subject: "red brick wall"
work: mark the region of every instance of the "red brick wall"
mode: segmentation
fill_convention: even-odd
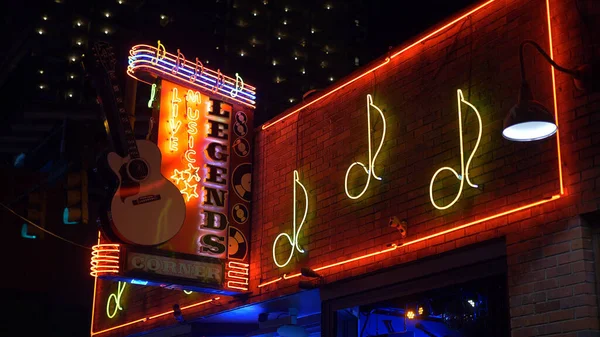
[[[281,281],[259,289],[257,284],[299,271],[302,266],[317,267],[385,249],[387,244],[404,242],[398,232],[388,226],[388,218],[395,215],[409,224],[407,242],[543,199],[560,193],[556,139],[532,143],[513,143],[501,138],[502,120],[515,101],[519,86],[518,45],[524,39],[533,39],[549,50],[546,0],[497,1],[393,59],[385,66],[257,135],[255,141],[251,253],[251,297],[244,303],[257,302],[298,291],[298,278]],[[600,163],[600,94],[588,95],[576,91],[567,75],[557,73],[556,81],[564,178],[566,195],[557,200],[365,259],[321,271],[328,283],[440,253],[477,242],[499,237],[506,237],[508,255],[511,326],[514,336],[562,335],[599,329],[589,226],[577,215],[598,210],[599,205]],[[462,89],[466,99],[477,107],[483,119],[483,137],[470,169],[471,181],[484,186],[483,191],[466,186],[459,201],[448,210],[437,210],[432,206],[428,195],[429,183],[435,171],[444,166],[460,169],[456,89]],[[589,60],[596,39],[582,22],[574,0],[550,0],[555,59],[569,68]],[[389,130],[375,169],[382,181],[372,180],[365,194],[358,200],[350,200],[344,192],[344,175],[354,161],[367,163],[366,94],[373,94],[374,103],[384,111]],[[309,195],[309,212],[299,240],[305,254],[296,253],[288,268],[279,268],[273,263],[272,246],[275,238],[280,232],[292,233],[292,171],[297,169]],[[537,100],[553,110],[552,79],[549,65],[532,49],[527,49],[525,57],[529,81]],[[167,311],[174,302],[188,301],[181,292],[159,290],[143,295],[131,295],[131,307],[142,302],[141,309],[125,314],[131,319],[153,314],[158,310],[156,303],[164,303]],[[472,152],[477,133],[476,115],[463,104],[466,157]],[[439,202],[448,203],[458,190],[457,179],[446,174],[436,184]],[[190,318],[240,305],[230,298],[223,298],[219,306],[209,305],[185,314]],[[171,316],[118,331],[116,335],[174,323]],[[582,12],[590,13],[590,25],[597,21],[600,5],[592,1],[579,1]],[[97,307],[98,327],[110,327],[103,315],[107,294],[102,293]],[[381,134],[381,122],[374,124],[374,147],[378,144]],[[360,189],[364,181],[357,174],[351,185]]]

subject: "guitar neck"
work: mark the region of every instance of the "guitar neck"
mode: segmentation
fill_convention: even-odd
[[[104,85],[99,90],[101,101],[105,102],[104,107],[111,116],[116,116],[123,132],[125,143],[122,144],[124,149],[131,158],[139,158],[139,153],[135,137],[129,117],[125,108],[125,104],[121,87],[118,82],[118,79],[115,70],[117,62],[110,46],[102,43],[98,43],[94,45],[97,62],[101,64],[103,68],[103,73],[101,77],[97,70],[97,77]]]
[[[117,110],[122,129],[124,133],[125,139],[126,144],[125,145],[127,152],[131,158],[139,158],[139,153],[135,137],[132,128],[128,114],[127,114],[121,88],[118,83],[116,75],[114,71],[108,71],[109,79],[109,83],[112,90],[112,94],[114,98]]]

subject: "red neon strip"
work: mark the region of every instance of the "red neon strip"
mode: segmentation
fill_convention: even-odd
[[[173,309],[165,312],[148,317],[139,319],[132,321],[119,325],[103,330],[96,332],[93,331],[93,319],[92,322],[92,326],[91,335],[97,335],[118,329],[123,327],[150,320],[167,315],[173,313]],[[216,297],[211,299],[195,303],[191,305],[185,306],[180,308],[181,311],[212,302],[220,299],[220,297]]]
[[[393,244],[392,247],[383,250],[360,256],[335,263],[315,268],[312,269],[315,271],[325,270],[330,268],[348,263],[358,261],[370,257],[390,252],[395,250],[400,247],[404,247],[436,237],[443,235],[478,224],[484,222],[503,216],[507,215],[539,205],[561,198],[561,195],[555,195],[550,198],[541,200],[536,202],[519,207],[474,221],[458,226],[436,233],[417,239],[411,241],[405,242],[400,245]],[[284,279],[289,279],[301,276],[300,272],[289,276],[286,275],[258,285],[259,288],[276,283]]]
[[[315,99],[305,104],[293,111],[287,114],[273,122],[262,125],[262,130],[266,130],[266,129],[283,120],[293,115],[303,109],[321,100],[348,85],[352,83],[370,73],[380,68],[389,63],[390,59],[386,58],[383,63],[380,64],[364,72],[360,75],[352,79],[337,87]]]
[[[433,36],[437,35],[437,34],[453,25],[467,17],[472,14],[485,7],[496,0],[489,0],[478,7],[470,11],[433,32],[424,37],[405,48],[393,54],[390,58],[394,58],[398,56],[413,47],[419,44]]]
[[[552,83],[553,87],[553,102],[554,106],[555,122],[557,126],[556,138],[558,157],[559,182],[560,184],[560,194],[563,195],[565,194],[564,187],[562,167],[561,151],[560,146],[560,132],[558,116],[557,99],[556,87],[555,70],[553,66],[550,66],[551,70]],[[553,52],[552,29],[551,24],[550,5],[549,0],[546,0],[547,14],[548,31],[549,39],[549,46],[550,58],[554,60]]]
[[[421,43],[427,39],[435,35],[459,21],[492,3],[496,0],[489,0],[478,7],[472,10],[447,24],[414,43],[394,54],[390,57],[385,59],[384,62],[375,67],[368,70],[348,81],[338,86],[315,99],[303,105],[278,119],[273,122],[267,123],[262,126],[262,130],[265,130],[274,125],[295,114],[301,110],[319,101],[337,91],[361,78],[370,73],[380,68],[389,63],[390,59],[398,56],[413,47]]]

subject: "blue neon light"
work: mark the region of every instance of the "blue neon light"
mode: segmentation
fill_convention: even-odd
[[[156,57],[154,56],[141,53],[131,57],[132,60],[134,58],[139,59],[147,59],[150,63]],[[157,63],[164,63],[171,67],[169,69],[163,65],[157,64],[153,65],[160,65],[167,72],[173,70],[171,69],[177,65],[163,59],[159,59]],[[178,67],[178,69],[189,74],[190,76],[195,73],[189,70],[184,67]],[[244,91],[242,91],[239,93],[252,99],[257,98],[253,95]],[[230,90],[230,91],[235,89],[225,82],[223,82],[222,86]],[[211,82],[216,84],[216,80],[211,79],[204,76],[199,76],[203,79]],[[136,61],[131,61],[134,62]]]
[[[130,57],[129,62],[130,65],[137,61],[142,61],[151,62],[157,58],[153,55],[143,54],[145,53],[141,51]],[[164,69],[163,70],[167,72],[171,71],[173,67],[177,67],[175,64],[170,62],[163,59],[159,59],[157,63],[152,65],[159,66]],[[224,88],[229,89],[229,93],[227,90],[223,90],[226,94],[230,94],[231,90],[234,90],[235,88],[224,81],[220,89]],[[244,90],[238,93],[243,95],[252,100],[256,99],[256,96],[249,93]],[[185,68],[185,66],[181,66],[177,69],[190,75],[191,76],[194,75],[194,72]],[[199,77],[205,81],[212,82],[210,83],[216,84],[216,80],[207,77],[203,75]],[[199,82],[209,86],[211,85],[199,80]]]
[[[79,222],[75,221],[69,221],[69,210],[66,206],[63,211],[63,223],[66,224],[76,224]]]
[[[131,282],[131,284],[144,285],[144,286],[148,284],[148,281],[139,280],[135,279],[132,279]]]
[[[25,222],[22,226],[21,231],[21,236],[26,239],[36,239],[37,237],[36,235],[32,235],[28,234],[28,226]]]

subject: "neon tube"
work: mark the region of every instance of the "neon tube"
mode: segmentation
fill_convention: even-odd
[[[556,88],[555,69],[551,64],[551,72],[553,93],[554,115],[557,128],[556,135],[557,150],[558,156],[558,168],[559,174],[560,192],[561,196],[565,194],[563,178],[562,163],[560,143],[560,132],[558,116],[557,97]],[[550,5],[549,0],[546,0],[547,16],[548,31],[549,45],[549,50],[550,58],[554,60],[553,49],[552,28],[551,24]]]
[[[560,198],[560,195],[555,195],[550,198],[545,199],[519,207],[500,213],[461,225],[436,233],[417,239],[403,243],[399,245],[393,244],[389,248],[379,251],[349,259],[335,263],[315,268],[310,268],[316,271],[320,271],[352,262],[394,251],[398,248],[407,246],[439,236],[443,235],[462,229],[484,222],[503,216],[553,201]],[[258,287],[261,288],[278,282],[285,279],[286,280],[301,276],[301,272],[288,276],[285,274],[281,277],[259,284]]]
[[[387,58],[380,64],[370,69],[334,88],[315,99],[305,104],[276,120],[272,122],[266,122],[260,129],[265,130],[295,114],[301,110],[321,100],[335,92],[352,83],[370,73],[380,68],[389,63],[390,60],[400,55],[415,46],[420,44],[431,37],[437,34],[476,12],[497,0],[489,0],[481,5],[445,25],[405,48],[397,52],[388,58]]]
[[[368,168],[361,162],[355,162],[351,164],[347,170],[345,177],[345,191],[347,196],[352,199],[359,199],[366,191],[370,182],[371,176],[379,181],[383,179],[375,174],[375,161],[384,143],[386,131],[386,124],[385,117],[380,108],[373,104],[372,96],[368,93],[367,98],[367,113],[368,155],[369,159]],[[352,169],[355,165],[360,166],[368,176],[367,181],[362,191],[357,195],[351,195],[348,189],[348,177]],[[371,132],[371,119],[370,108],[372,107],[378,111],[383,121],[383,131],[380,143],[374,155],[372,155]]]
[[[132,325],[137,323],[144,322],[161,317],[166,315],[173,314],[173,309],[168,311],[151,316],[135,320],[119,325],[106,329],[95,332],[93,330],[93,318],[92,321],[92,327],[91,334],[92,336],[101,334],[118,329],[123,327]],[[180,310],[183,311],[195,307],[216,301],[220,299],[220,297],[216,297],[208,300],[203,301],[199,302],[186,306],[180,307]]]
[[[480,114],[476,107],[469,102],[465,100],[461,90],[457,89],[458,112],[460,155],[461,172],[459,175],[457,171],[450,167],[442,167],[435,172],[430,182],[429,190],[430,200],[434,207],[440,210],[448,209],[458,201],[463,191],[465,179],[469,187],[478,188],[478,185],[471,183],[469,176],[469,168],[472,160],[477,150],[481,140],[482,132],[482,122]],[[460,182],[459,190],[454,199],[450,203],[445,206],[441,206],[436,203],[433,194],[433,185],[438,174],[444,171],[450,171]],[[462,102],[474,110],[477,117],[479,127],[477,140],[472,152],[467,161],[465,167],[464,155],[462,111],[461,104]]]
[[[299,175],[297,170],[294,170],[293,175],[293,225],[292,236],[286,233],[281,233],[275,238],[272,251],[275,264],[279,267],[285,267],[291,260],[296,249],[300,253],[304,253],[304,250],[300,247],[298,242],[299,234],[305,222],[308,211],[308,195],[305,187],[299,180]],[[283,237],[286,238],[291,246],[289,255],[286,262],[280,264],[277,259],[276,252],[276,248],[278,240]],[[304,214],[300,223],[297,227],[297,210],[296,185],[300,186],[304,194],[305,200]]]
[[[245,83],[237,73],[235,79],[221,74],[219,70],[216,72],[203,66],[201,62],[196,58],[196,63],[188,62],[179,50],[177,55],[166,52],[163,45],[159,43],[159,48],[147,45],[136,45],[130,51],[129,64],[127,72],[132,78],[148,83],[135,76],[136,70],[145,71],[162,77],[175,79],[177,81],[184,82],[189,85],[206,90],[212,91],[222,96],[253,108],[255,103],[255,88]]]

